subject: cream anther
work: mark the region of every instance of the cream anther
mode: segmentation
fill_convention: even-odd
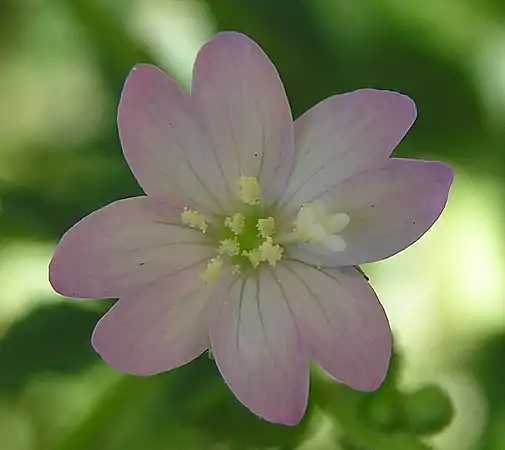
[[[257,226],[258,231],[260,236],[263,238],[271,237],[273,234],[275,230],[275,221],[273,217],[269,217],[265,219],[258,219]]]
[[[235,239],[225,239],[220,242],[221,245],[218,249],[218,253],[221,254],[226,255],[231,257],[239,254],[240,250],[239,242],[238,242],[237,238],[233,238]]]
[[[182,223],[191,227],[192,228],[199,229],[202,233],[206,233],[208,226],[205,220],[204,215],[195,210],[185,208],[181,214],[181,219]]]
[[[251,205],[255,205],[259,204],[261,195],[260,187],[258,181],[256,177],[247,177],[243,176],[239,178],[240,193],[240,197],[243,203]]]
[[[242,232],[244,228],[245,224],[245,216],[239,213],[237,213],[233,215],[233,216],[225,218],[224,225],[230,229],[235,235],[240,235]]]
[[[220,257],[216,257],[211,259],[208,263],[204,272],[199,277],[206,283],[208,283],[217,280],[220,276],[223,265],[223,261]]]

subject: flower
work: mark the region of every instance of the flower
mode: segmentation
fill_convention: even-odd
[[[196,59],[190,96],[155,66],[143,64],[134,67],[125,84],[118,111],[119,133],[125,159],[146,195],[116,201],[82,219],[63,236],[50,263],[50,280],[55,290],[65,296],[91,299],[111,297],[120,298],[98,323],[91,338],[94,348],[108,364],[122,372],[143,375],[156,374],[184,365],[210,348],[218,368],[228,386],[245,406],[268,421],[292,425],[300,422],[307,405],[310,361],[314,362],[335,379],[357,390],[370,391],[379,387],[385,378],[391,353],[391,330],[377,296],[357,265],[388,258],[414,243],[434,224],[444,208],[453,178],[452,169],[442,163],[390,158],[390,154],[416,120],[416,106],[408,97],[394,92],[366,89],[329,97],[293,122],[288,101],[277,71],[258,45],[242,34],[225,31],[205,44]]]

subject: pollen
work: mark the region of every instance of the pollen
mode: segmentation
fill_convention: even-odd
[[[254,269],[255,268],[258,267],[261,262],[268,262],[271,266],[275,266],[276,263],[282,259],[284,249],[280,245],[274,244],[271,237],[267,237],[265,241],[257,248],[247,252],[242,252],[249,260]]]
[[[204,272],[200,274],[200,278],[206,283],[209,283],[218,279],[220,275],[223,265],[223,261],[220,257],[216,257],[211,259],[208,263]]]
[[[261,252],[262,260],[268,262],[271,266],[275,266],[276,263],[282,259],[284,249],[280,245],[274,244],[271,237],[268,237],[261,245],[258,249]]]
[[[257,268],[258,267],[260,263],[264,261],[262,253],[262,251],[258,248],[250,251],[244,251],[242,254],[248,258],[253,268]]]
[[[240,248],[239,243],[236,237],[235,238],[231,238],[225,239],[220,242],[220,246],[218,250],[218,253],[224,255],[230,256],[230,257],[238,255],[240,251]]]
[[[258,219],[257,226],[258,231],[260,236],[263,238],[273,237],[272,236],[275,230],[275,221],[273,217],[269,217],[265,219]]]
[[[242,232],[244,228],[245,224],[245,216],[239,213],[237,213],[230,217],[226,217],[225,222],[224,220],[224,225],[228,228],[236,235],[240,235]]]
[[[255,205],[259,204],[261,195],[260,187],[258,181],[256,177],[247,177],[243,176],[239,178],[240,192],[240,197],[243,203],[251,205]]]
[[[206,223],[204,215],[195,210],[185,208],[181,214],[181,219],[182,223],[191,227],[192,228],[199,229],[202,233],[206,233],[209,224]]]

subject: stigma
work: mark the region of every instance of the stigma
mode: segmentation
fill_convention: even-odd
[[[342,236],[338,234],[349,224],[350,220],[349,215],[345,213],[340,213],[328,214],[323,205],[316,203],[309,203],[301,207],[295,220],[294,233],[295,238],[302,242],[321,245],[332,251],[343,251],[346,247],[346,243]]]

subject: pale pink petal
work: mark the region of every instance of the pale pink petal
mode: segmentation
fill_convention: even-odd
[[[55,290],[65,296],[81,298],[97,298],[116,297],[132,288],[147,284],[184,268],[189,267],[211,257],[213,248],[209,245],[208,237],[198,231],[181,226],[180,215],[183,207],[166,199],[161,200],[144,197],[137,197],[114,202],[84,218],[65,233],[54,254],[49,269],[50,282]]]
[[[237,181],[240,176],[258,176],[264,199],[267,203],[277,198],[284,187],[291,168],[293,157],[293,125],[289,104],[281,81],[275,68],[259,46],[247,37],[235,32],[225,32],[217,35],[201,49],[195,62],[192,95],[202,112],[213,145],[226,178],[232,191],[237,192]]]
[[[390,159],[383,168],[363,173],[348,180],[327,193],[328,197],[323,198],[329,212],[339,212],[349,214],[350,222],[340,234],[346,242],[346,250],[333,252],[313,245],[303,245],[290,250],[293,257],[300,258],[310,263],[332,266],[349,266],[386,259],[410,246],[428,231],[441,214],[446,204],[453,179],[453,170],[447,165],[437,162],[428,162],[415,160]]]
[[[98,323],[93,333],[92,344],[107,364],[122,372],[143,375],[159,373],[188,363],[207,349],[209,344],[207,308],[211,287],[201,283],[199,275],[205,268],[205,263],[201,263],[191,268],[180,271],[122,296],[119,300]]]
[[[276,276],[284,287],[302,337],[310,349],[312,359],[334,378],[357,390],[368,391],[378,389],[386,375],[391,354],[392,340],[391,333],[385,313],[375,293],[362,275],[352,267],[331,270],[317,268],[300,262],[287,261],[283,264],[276,266]]]
[[[309,367],[308,357],[295,325],[294,318],[281,288],[267,270],[259,276],[236,280],[222,297],[216,297],[220,300],[210,328],[211,347],[218,367],[227,384],[239,400],[257,415],[271,422],[293,425],[299,422],[305,411],[307,403]]]
[[[416,107],[412,100],[406,96],[394,92],[369,89],[364,89],[331,97],[321,102],[295,121],[295,147],[296,157],[293,171],[286,190],[279,204],[289,213],[352,176],[382,164],[408,131],[416,117]]]
[[[143,64],[135,67],[127,78],[120,101],[118,116],[119,133],[125,157],[138,182],[148,195],[176,195],[216,209],[227,206],[229,200],[225,182],[209,142],[208,137],[199,121],[194,105],[187,93],[183,92],[179,86],[165,74],[154,66]]]

